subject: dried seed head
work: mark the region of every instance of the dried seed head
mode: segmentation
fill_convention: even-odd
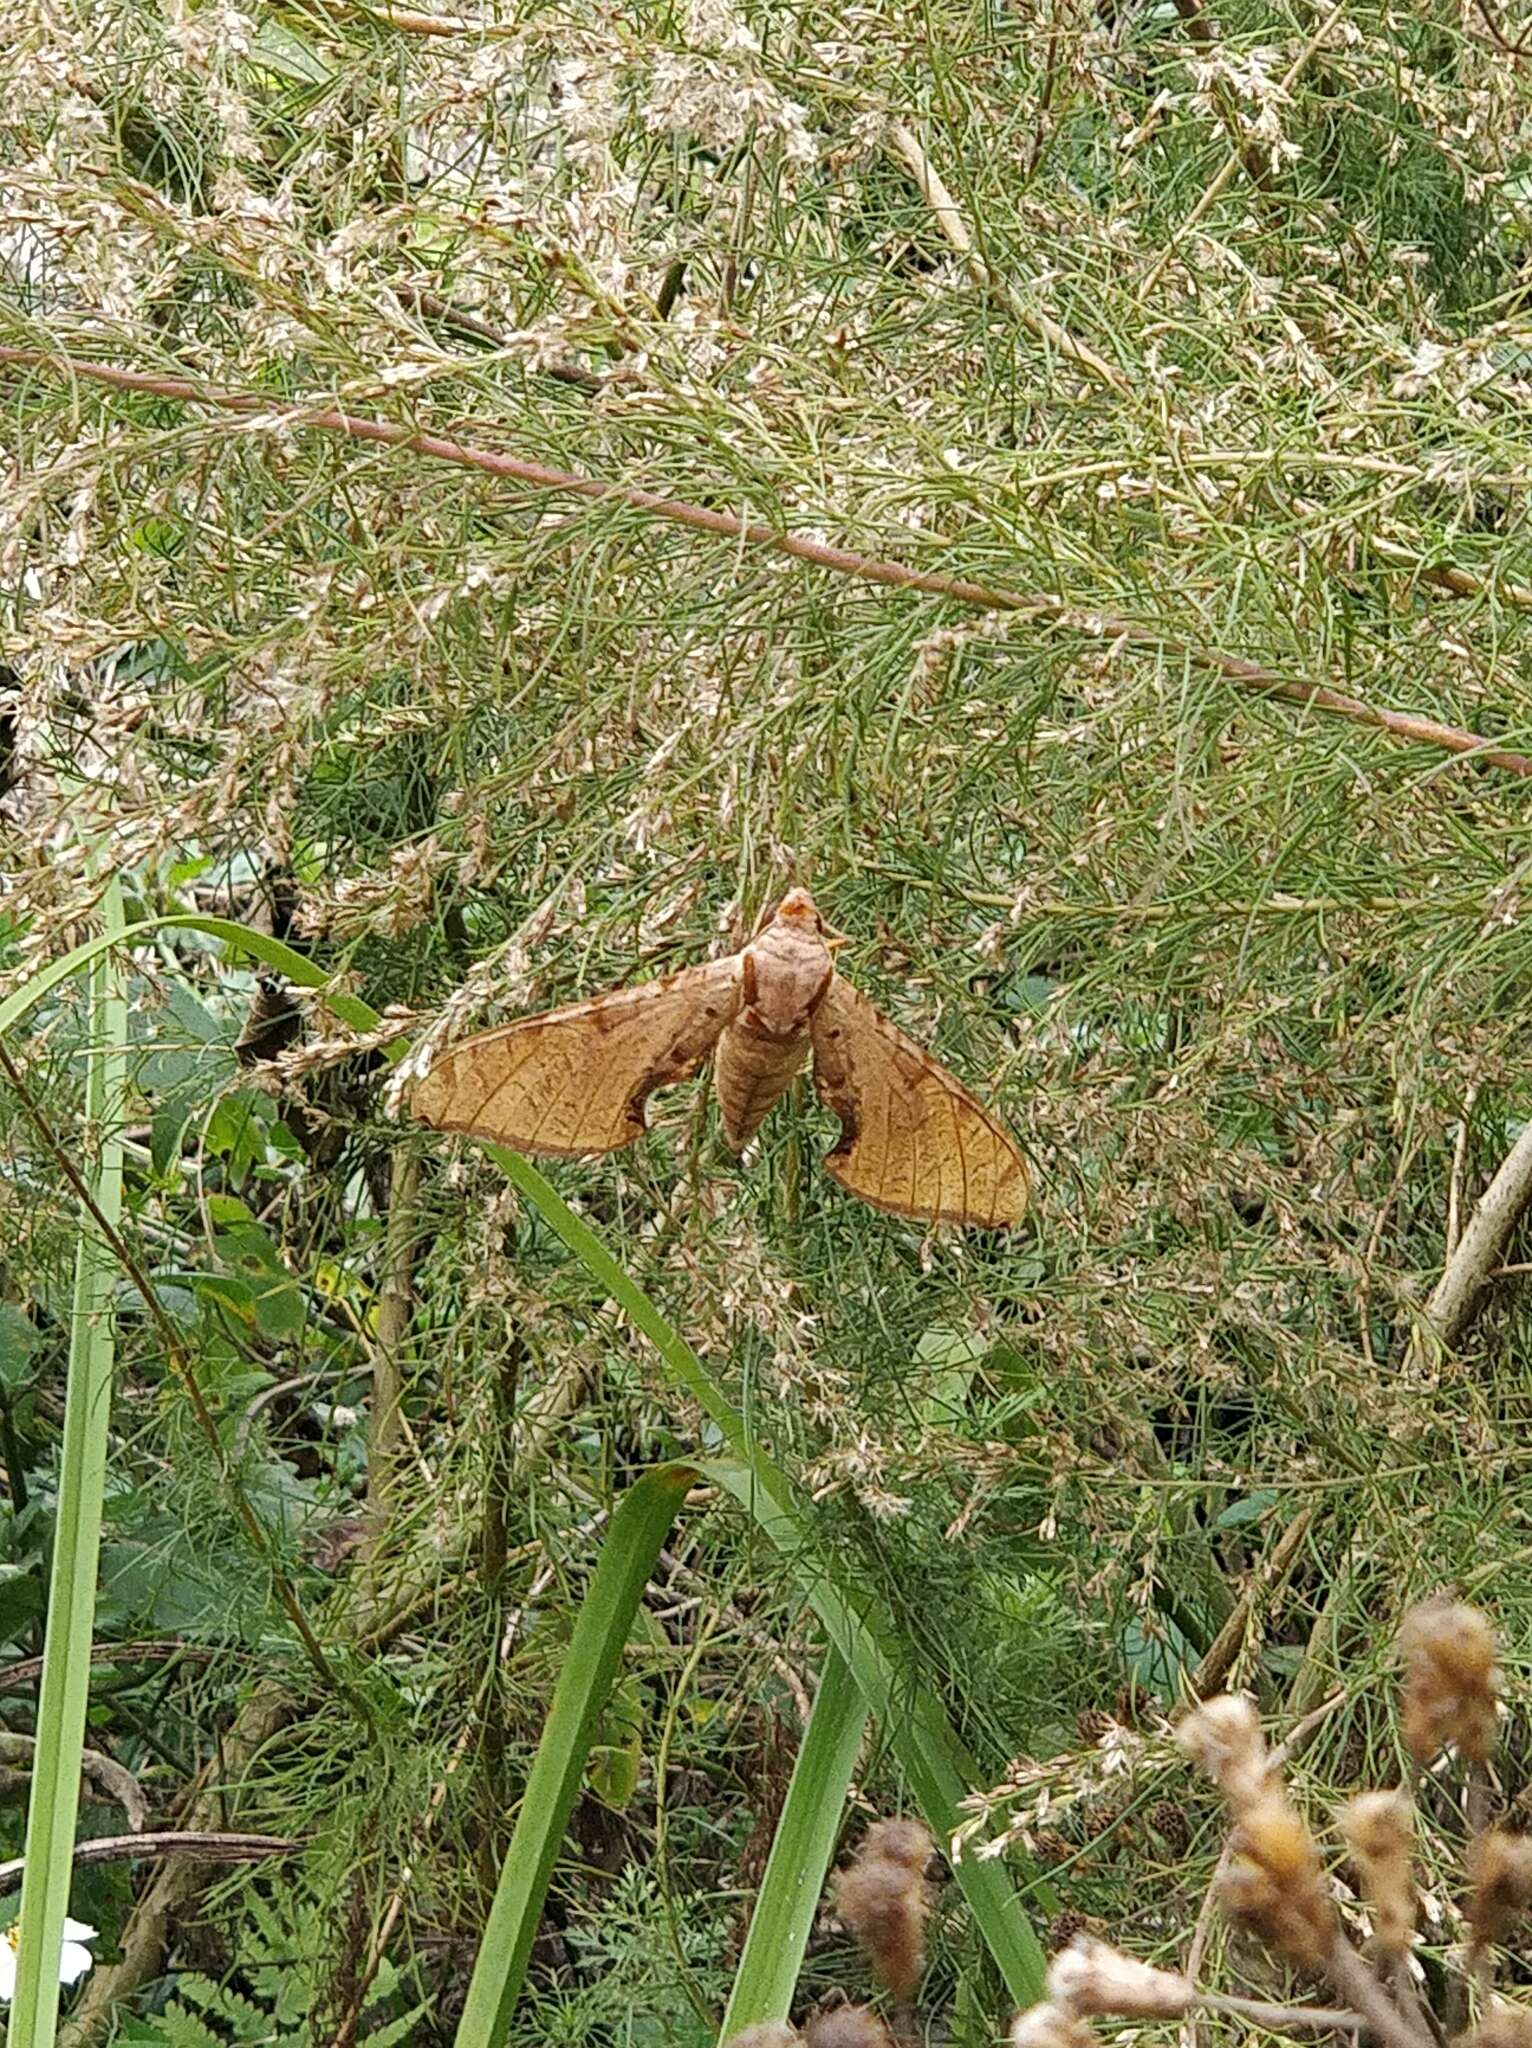
[[[897,1864],[923,1876],[933,1852],[933,1840],[929,1830],[918,1820],[898,1819],[878,1822],[870,1826],[864,1839],[859,1859],[880,1859]]]
[[[1050,1998],[1080,2015],[1106,2014],[1130,2017],[1180,2018],[1193,1997],[1193,1987],[1185,1977],[1152,1967],[1086,1934],[1081,1934],[1051,1963],[1046,1984]]]
[[[1066,1948],[1081,1932],[1104,1937],[1108,1925],[1102,1920],[1073,1909],[1064,1909],[1054,1916],[1048,1926],[1048,1946],[1056,1952]]]
[[[1229,1916],[1293,1963],[1310,1970],[1320,1969],[1332,1951],[1336,1932],[1335,1910],[1324,1888],[1317,1849],[1303,1819],[1280,1792],[1270,1793],[1243,1812],[1230,1840],[1231,1860],[1220,1885],[1220,1897]]]
[[[767,2023],[753,2025],[730,2037],[725,2048],[800,2048],[802,2038],[795,2029],[784,2023]]]
[[[1236,1817],[1264,1798],[1269,1770],[1269,1759],[1255,1703],[1243,1695],[1218,1695],[1188,1715],[1176,1728],[1177,1739],[1196,1765],[1215,1780]]]
[[[1460,2048],[1532,2048],[1532,2009],[1498,2002],[1489,2007],[1473,2030],[1461,2038]]]
[[[1503,1942],[1514,1925],[1532,1902],[1532,1836],[1519,1835],[1502,1828],[1487,1829],[1472,1845],[1469,1856],[1470,1893],[1465,1912],[1475,1949]]]
[[[923,1871],[932,1851],[932,1837],[918,1821],[879,1822],[870,1828],[854,1862],[836,1879],[836,1905],[840,1918],[866,1949],[874,1970],[899,2002],[912,1999],[924,1968],[923,1937],[931,1902]]]
[[[1414,1836],[1414,1808],[1403,1790],[1360,1794],[1348,1803],[1342,1814],[1342,1826],[1359,1874],[1363,1895],[1372,1912],[1377,1947],[1384,1953],[1398,1956],[1409,1949],[1414,1936],[1418,1904],[1411,1870]]]
[[[1012,2024],[1009,2037],[1011,2048],[1101,2048],[1101,2041],[1088,2024],[1065,2006],[1049,2002],[1034,2005],[1016,2016]]]
[[[806,2048],[895,2048],[894,2038],[882,2020],[868,2008],[847,2005],[833,2008],[808,2019],[803,2036]]]
[[[1185,1807],[1172,1799],[1157,1802],[1150,1810],[1147,1817],[1150,1825],[1176,1853],[1183,1852],[1189,1844],[1191,1831]]]
[[[1416,1605],[1404,1618],[1397,1642],[1407,1667],[1400,1728],[1410,1753],[1422,1764],[1430,1762],[1446,1743],[1452,1743],[1468,1761],[1485,1762],[1494,1747],[1500,1676],[1496,1663],[1497,1643],[1493,1629],[1483,1615],[1470,1605],[1441,1598]]]

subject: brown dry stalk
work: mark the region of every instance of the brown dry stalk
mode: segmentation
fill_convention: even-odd
[[[1531,1123],[1522,1130],[1477,1205],[1450,1256],[1412,1337],[1405,1372],[1417,1374],[1437,1349],[1452,1351],[1468,1326],[1498,1265],[1513,1227],[1532,1197],[1532,1127]]]
[[[1116,645],[1144,648],[1211,673],[1255,694],[1284,699],[1524,777],[1532,777],[1532,757],[1435,719],[1375,706],[1321,684],[1292,678],[1218,648],[1179,641],[1150,627],[1080,607],[1046,594],[1020,592],[870,556],[648,490],[557,468],[381,420],[362,418],[331,408],[281,404],[257,394],[203,388],[187,380],[125,369],[52,352],[0,345],[0,363],[57,370],[71,377],[199,405],[396,447],[539,489],[626,505],[657,518],[776,552],[852,578],[892,588],[916,590],[984,610],[1022,613],[1041,625],[1072,631]]]
[[[1258,1561],[1234,1607],[1190,1680],[1190,1690],[1194,1698],[1204,1698],[1223,1685],[1246,1640],[1257,1601],[1268,1595],[1274,1596],[1293,1568],[1318,1511],[1313,1506],[1300,1510],[1280,1536],[1269,1557]]]
[[[369,1411],[368,1482],[368,1558],[375,1567],[394,1538],[393,1520],[400,1494],[399,1460],[402,1442],[403,1364],[414,1306],[414,1267],[420,1227],[417,1203],[421,1164],[420,1154],[402,1144],[394,1148],[391,1159],[385,1238],[372,1331],[373,1395]]]
[[[1221,170],[1210,182],[1179,228],[1168,235],[1162,253],[1138,289],[1138,303],[1142,305],[1175,256],[1182,241],[1205,216],[1242,166],[1249,170],[1246,158],[1247,144],[1240,140]],[[1285,96],[1322,45],[1331,28],[1345,12],[1345,0],[1337,0],[1337,4],[1323,18],[1279,83],[1278,93]]]
[[[92,1838],[79,1842],[72,1851],[72,1863],[75,1868],[112,1862],[156,1858],[180,1858],[207,1864],[232,1864],[258,1861],[295,1852],[303,1845],[296,1839],[259,1834],[190,1829],[149,1831]],[[0,1885],[8,1885],[23,1875],[26,1858],[19,1857],[0,1863]]]

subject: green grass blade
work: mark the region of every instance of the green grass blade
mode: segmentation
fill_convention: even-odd
[[[826,1564],[814,1548],[805,1516],[793,1506],[785,1510],[760,1484],[756,1470],[722,1460],[701,1462],[701,1471],[732,1492],[786,1559],[871,1711],[877,1716],[928,1824],[944,1844],[963,1819],[959,1804],[978,1783],[977,1774],[937,1698],[914,1674],[897,1632],[875,1596],[848,1583],[844,1573]],[[955,1865],[955,1874],[980,1932],[1017,2005],[1031,2004],[1042,1995],[1046,1958],[1004,1865],[969,1854]]]
[[[237,921],[191,913],[170,913],[123,926],[119,913],[116,931],[109,928],[38,970],[0,1005],[0,1039],[53,989],[118,946],[170,929],[194,930],[223,940],[231,948],[250,956],[297,985],[326,991],[326,1002],[337,1017],[357,1031],[372,1031],[381,1021],[377,1013],[362,1000],[330,988],[332,975],[288,946]]]
[[[594,1735],[627,1641],[639,1601],[661,1547],[695,1473],[689,1466],[670,1465],[648,1473],[630,1488],[613,1515],[589,1589],[581,1605],[528,1780],[455,2037],[457,2048],[494,2048],[506,2038],[569,1815],[577,1795]]]
[[[826,1657],[816,1698],[804,1733],[735,1976],[719,2037],[724,2043],[751,2024],[786,2020],[838,1835],[846,1795],[868,1714],[862,1693],[840,1655],[832,1648]]]
[[[60,1991],[58,1965],[72,1878],[82,1751],[88,1695],[114,1353],[111,1306],[116,1280],[115,1259],[90,1212],[81,1206],[55,1535],[32,1786],[29,1804],[15,1994],[7,2035],[8,2048],[52,2048],[57,2026]],[[120,1131],[127,1066],[128,1013],[117,968],[106,950],[122,933],[121,893],[114,878],[104,896],[105,942],[92,962],[86,1116],[96,1142],[91,1190],[104,1218],[115,1228],[121,1214],[123,1158]]]

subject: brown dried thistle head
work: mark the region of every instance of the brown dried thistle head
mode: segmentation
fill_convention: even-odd
[[[1221,1901],[1230,1917],[1294,1964],[1311,1971],[1323,1967],[1333,1949],[1337,1934],[1336,1912],[1324,1886],[1317,1849],[1305,1822],[1281,1791],[1273,1791],[1241,1813],[1230,1840],[1230,1861],[1219,1887]]]
[[[929,1832],[916,1820],[878,1822],[870,1827],[855,1860],[836,1879],[836,1905],[839,1917],[865,1948],[875,1971],[899,2003],[912,2000],[924,1968],[924,1933],[931,1901],[924,1874],[933,1846]]]
[[[1215,1781],[1236,1818],[1265,1798],[1270,1770],[1270,1761],[1255,1703],[1244,1695],[1217,1695],[1186,1716],[1176,1728],[1176,1738],[1195,1764]]]
[[[1397,1637],[1406,1668],[1400,1731],[1412,1755],[1420,1764],[1427,1764],[1450,1742],[1467,1761],[1485,1763],[1494,1748],[1500,1680],[1495,1632],[1475,1607],[1443,1597],[1419,1604],[1406,1614]]]
[[[1532,1836],[1520,1835],[1503,1828],[1489,1828],[1470,1847],[1468,1869],[1470,1891],[1465,1910],[1473,1947],[1480,1950],[1503,1942],[1532,1901]]]
[[[1398,1791],[1359,1794],[1342,1810],[1342,1828],[1358,1872],[1362,1893],[1371,1911],[1377,1948],[1386,1955],[1397,1956],[1406,1953],[1414,1938],[1418,1905],[1412,1870],[1414,1839],[1414,1808],[1406,1792]]]
[[[1050,1999],[1077,2015],[1096,2014],[1151,2018],[1178,2018],[1184,2015],[1195,1993],[1186,1977],[1150,1966],[1087,1934],[1081,1933],[1051,1963],[1046,1983]]]
[[[1472,2031],[1461,2038],[1460,2048],[1532,2048],[1532,2008],[1497,2002],[1489,2007]]]
[[[806,2022],[804,2037],[806,2048],[896,2048],[893,2036],[881,2018],[867,2007],[843,2005],[813,2016]]]

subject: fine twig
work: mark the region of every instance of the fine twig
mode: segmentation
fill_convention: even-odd
[[[944,237],[958,253],[974,282],[1012,317],[1029,330],[1043,345],[1089,372],[1121,398],[1129,397],[1132,390],[1125,377],[1044,310],[1029,306],[1005,277],[998,273],[978,247],[957,202],[912,131],[896,121],[886,131],[887,147],[913,178]]]
[[[138,1835],[147,1826],[149,1802],[137,1778],[125,1766],[96,1749],[86,1747],[81,1756],[81,1774],[86,1783],[92,1785],[103,1800],[121,1806],[131,1829]],[[0,1731],[0,1765],[20,1765],[24,1781],[29,1778],[38,1738],[20,1731]]]
[[[91,1651],[91,1665],[175,1662],[210,1663],[221,1653],[209,1647],[192,1645],[174,1638],[131,1642],[94,1644]],[[44,1659],[37,1655],[0,1667],[0,1694],[35,1685],[42,1675]]]
[[[61,371],[73,377],[257,418],[285,431],[300,427],[394,447],[485,473],[538,490],[568,493],[595,501],[619,503],[662,520],[781,554],[848,577],[890,588],[918,591],[979,609],[1019,614],[1046,628],[1073,633],[1116,647],[1135,647],[1207,672],[1261,696],[1280,698],[1525,777],[1532,777],[1532,757],[1441,721],[1377,706],[1319,683],[1293,678],[1215,647],[1183,642],[1156,629],[1041,593],[1015,591],[863,554],[635,486],[559,469],[435,434],[322,406],[285,405],[256,394],[202,388],[189,380],[133,371],[51,352],[0,345],[0,362]]]
[[[298,1839],[250,1833],[190,1829],[137,1832],[124,1835],[96,1837],[77,1843],[72,1852],[72,1863],[76,1868],[128,1860],[175,1858],[197,1863],[232,1864],[260,1861],[297,1852],[303,1845]],[[24,1874],[26,1858],[19,1857],[0,1862],[0,1887],[9,1887]]]
[[[1194,2001],[1195,2008],[1210,2014],[1241,2017],[1260,2027],[1358,2032],[1367,2022],[1361,2013],[1341,2008],[1287,2004],[1198,1991]]]

